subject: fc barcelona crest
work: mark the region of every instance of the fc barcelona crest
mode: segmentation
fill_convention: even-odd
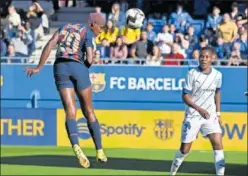
[[[155,122],[154,133],[156,137],[162,140],[167,140],[173,137],[174,135],[174,121],[169,119],[157,119],[159,120],[155,120]]]
[[[106,86],[105,78],[105,74],[103,73],[92,73],[90,74],[90,78],[92,85],[92,91],[96,93],[100,92],[104,90]]]

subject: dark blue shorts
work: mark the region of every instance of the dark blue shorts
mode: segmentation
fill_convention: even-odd
[[[59,59],[61,60],[57,60],[54,65],[54,73],[55,83],[58,90],[64,88],[75,88],[75,90],[80,91],[85,89],[92,85],[89,77],[89,71],[87,67],[83,64],[76,61],[63,59]]]

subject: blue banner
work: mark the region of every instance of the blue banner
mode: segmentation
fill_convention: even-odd
[[[1,124],[1,145],[51,145],[55,146],[57,139],[56,133],[57,133],[56,113],[56,109],[30,109],[24,108],[20,109],[14,108],[2,108],[1,111],[1,120],[0,118]]]
[[[184,106],[181,99],[181,92],[184,81],[184,77],[189,69],[188,67],[152,67],[130,66],[95,66],[90,69],[91,73],[91,78],[93,89],[93,97],[95,108],[114,109],[162,109],[183,110]],[[16,65],[2,65],[2,82],[1,82],[3,106],[8,107],[16,106],[21,107],[32,107],[30,100],[34,97],[39,100],[37,107],[52,108],[58,108],[62,107],[54,82],[52,66],[45,66],[40,73],[31,78],[27,78],[24,72],[24,66]],[[223,84],[221,100],[222,105],[224,105],[226,110],[230,109],[230,111],[240,111],[238,107],[242,106],[241,111],[245,111],[247,102],[247,97],[244,96],[244,92],[247,91],[247,68],[216,68],[223,73]]]

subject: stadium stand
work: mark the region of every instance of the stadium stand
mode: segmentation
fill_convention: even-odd
[[[146,62],[137,61],[140,59],[145,60],[153,58],[157,51],[149,50],[145,58],[134,58],[138,60],[134,62],[131,50],[136,43],[129,44],[124,36],[131,38],[140,39],[135,36],[141,31],[130,31],[130,29],[125,28],[125,24],[124,15],[126,10],[137,5],[128,1],[108,1],[108,6],[113,5],[112,8],[107,8],[99,1],[80,1],[76,3],[70,2],[66,4],[64,1],[58,1],[59,7],[55,10],[54,5],[52,1],[29,1],[28,5],[16,0],[14,0],[8,8],[9,13],[6,19],[1,19],[4,29],[1,33],[1,58],[10,56],[8,50],[15,51],[15,55],[11,54],[11,59],[1,59],[1,62],[11,63],[12,60],[21,56],[20,62],[29,63],[37,63],[42,50],[46,43],[51,37],[53,32],[62,25],[68,23],[82,23],[87,24],[87,14],[94,11],[101,13],[106,17],[106,22],[108,19],[108,24],[112,23],[113,27],[106,27],[104,34],[96,38],[97,47],[96,53],[96,64],[145,64]],[[214,6],[206,19],[204,18],[196,19],[192,13],[186,11],[181,4],[177,5],[170,13],[149,11],[146,15],[147,17],[141,30],[146,30],[148,39],[154,46],[155,50],[158,48],[161,55],[160,61],[160,65],[164,65],[162,61],[172,57],[173,44],[177,44],[178,54],[182,55],[185,62],[175,65],[183,65],[189,63],[198,63],[191,60],[194,54],[204,46],[211,46],[216,52],[218,58],[215,64],[226,65],[232,65],[230,59],[237,59],[236,65],[247,65],[247,55],[248,51],[247,42],[247,6],[244,4],[233,3],[229,9],[228,13],[224,15],[225,19],[222,19],[223,15],[222,8]],[[119,47],[123,51],[123,43],[127,44],[128,53],[124,60],[120,56],[117,63],[115,57],[112,63],[113,51],[113,47],[117,52]],[[226,40],[226,29],[232,24],[234,33]],[[18,53],[18,49],[12,48],[16,46],[21,46],[26,45],[28,52]],[[53,63],[56,50],[53,50],[50,58],[47,63]],[[171,36],[173,41],[164,40],[163,37],[157,37],[160,36]],[[20,24],[13,24],[18,16],[22,19]],[[160,51],[165,47],[169,48],[169,53]],[[164,25],[168,25],[168,31],[162,31]],[[230,23],[225,21],[226,17],[230,17]],[[113,35],[115,36],[110,42],[108,38]],[[122,45],[115,44],[117,38],[121,44]],[[16,38],[17,34],[20,34],[20,39]],[[193,31],[189,34],[189,27]],[[237,11],[233,10],[237,6]],[[116,55],[126,55],[119,53]],[[214,12],[219,11],[219,13]]]

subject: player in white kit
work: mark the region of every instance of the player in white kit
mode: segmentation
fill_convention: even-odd
[[[213,50],[210,48],[203,48],[199,59],[200,65],[199,67],[192,69],[188,72],[183,90],[182,98],[187,106],[185,113],[185,118],[182,125],[181,140],[181,145],[180,149],[176,152],[171,168],[170,175],[176,175],[176,173],[183,161],[188,154],[190,150],[193,141],[196,140],[198,133],[201,131],[203,135],[208,137],[212,145],[214,152],[214,158],[216,171],[216,175],[224,175],[225,168],[225,164],[223,148],[222,143],[222,135],[220,115],[220,90],[222,83],[222,74],[214,68],[211,67],[212,62],[213,58]]]

